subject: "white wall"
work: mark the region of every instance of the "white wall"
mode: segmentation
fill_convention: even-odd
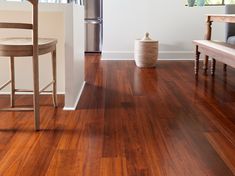
[[[76,107],[81,94],[85,83],[84,80],[84,8],[80,6],[71,4],[68,4],[69,8],[67,8],[66,13],[66,19],[71,19],[66,21],[65,26],[65,37],[67,40],[65,43],[66,56],[65,69],[66,74],[65,77],[65,90],[66,94],[65,99],[65,107],[64,109],[70,110],[74,110]]]
[[[133,58],[134,40],[143,36],[145,32],[149,32],[153,39],[159,40],[160,44],[160,58],[167,59],[189,59],[193,57],[193,49],[192,40],[197,39],[203,39],[205,28],[205,19],[204,14],[213,13],[224,13],[224,6],[204,7],[196,7],[192,8],[186,7],[183,0],[139,0],[104,0],[104,38],[103,55],[105,59],[114,58]],[[224,40],[224,24],[218,24],[214,26],[216,30],[213,34],[213,38]]]

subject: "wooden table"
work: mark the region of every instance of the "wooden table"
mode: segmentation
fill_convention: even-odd
[[[207,15],[206,21],[206,25],[205,40],[211,40],[212,32],[212,23],[215,22],[220,22],[231,23],[235,23],[235,14],[207,14],[206,17]],[[208,68],[208,61],[209,57],[207,56],[205,56],[203,67],[205,73],[207,72]],[[225,63],[224,67],[225,71],[227,65]]]

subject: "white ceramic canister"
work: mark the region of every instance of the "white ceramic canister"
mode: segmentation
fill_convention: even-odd
[[[135,49],[134,54],[135,62],[138,67],[155,67],[157,62],[158,56],[158,41],[153,40],[150,38],[149,37],[149,33],[146,33],[144,37],[145,38],[135,40]]]

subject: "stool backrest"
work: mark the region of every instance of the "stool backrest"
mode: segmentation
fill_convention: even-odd
[[[32,30],[32,34],[33,52],[33,58],[36,59],[37,59],[38,55],[38,0],[26,0],[29,1],[32,5],[32,22],[31,24],[25,23],[12,23],[0,22],[0,28],[4,28],[19,29],[23,29]]]

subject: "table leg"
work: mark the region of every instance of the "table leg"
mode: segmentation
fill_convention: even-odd
[[[198,49],[198,46],[196,46],[196,52],[195,65],[194,70],[195,68],[195,75],[198,76],[199,67],[199,63],[200,53]]]
[[[210,20],[210,16],[208,16],[206,20],[206,29],[205,36],[205,40],[211,40],[211,39],[212,27],[211,29],[212,21]],[[205,75],[207,73],[208,67],[208,63],[209,57],[207,56],[205,56],[204,61],[203,67]]]
[[[214,76],[215,72],[216,61],[213,57],[211,61],[211,75]]]
[[[226,65],[225,63],[223,68],[225,73],[227,70],[227,64]]]

